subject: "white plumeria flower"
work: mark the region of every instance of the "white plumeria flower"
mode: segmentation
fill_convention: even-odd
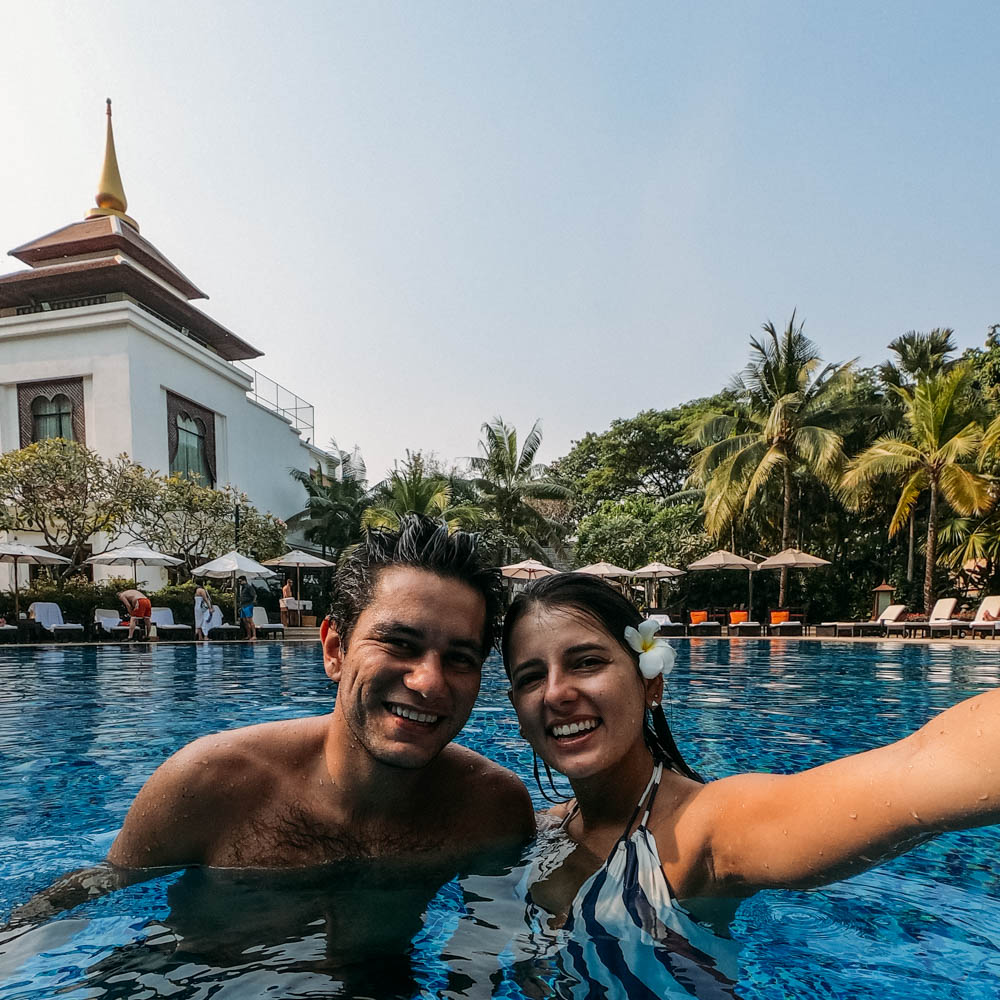
[[[638,629],[628,626],[625,630],[625,638],[631,648],[639,653],[639,668],[643,678],[652,679],[659,675],[666,676],[672,671],[676,655],[672,646],[664,639],[655,637],[660,624],[650,618],[640,623]]]

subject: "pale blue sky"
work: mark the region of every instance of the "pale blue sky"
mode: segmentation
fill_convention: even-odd
[[[409,447],[453,459],[474,454],[482,421],[498,413],[525,431],[536,416],[543,418],[545,460],[564,453],[572,440],[646,407],[664,407],[718,390],[745,361],[747,340],[767,318],[782,326],[795,306],[828,360],[881,361],[888,341],[908,329],[951,325],[961,346],[980,344],[1000,313],[997,291],[1000,8],[992,3],[290,3],[6,2],[2,3],[3,251],[79,217],[91,205],[103,147],[103,98],[114,98],[117,149],[130,209],[147,236],[212,297],[202,308],[265,352],[260,369],[317,405],[319,439],[361,446],[375,479]]]

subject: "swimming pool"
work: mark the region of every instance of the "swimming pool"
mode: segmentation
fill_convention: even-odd
[[[384,867],[339,871],[327,884],[243,873],[176,873],[103,897],[26,934],[0,933],[0,998],[99,998],[390,997],[575,995],[542,963],[533,975],[513,974],[509,941],[525,934],[523,908],[509,892],[512,879],[486,874],[437,886],[410,885]],[[101,860],[142,782],[170,752],[207,731],[329,710],[335,691],[323,675],[318,648],[300,644],[0,649],[0,919],[60,874]],[[749,998],[996,998],[1000,973],[1000,836],[995,828],[944,836],[871,872],[816,892],[764,892],[743,903],[731,928],[740,949],[737,995]],[[743,770],[792,771],[900,738],[952,703],[1000,683],[1000,645],[738,641],[680,640],[667,711],[683,752],[708,777]],[[531,756],[518,736],[501,667],[491,660],[485,671],[482,696],[460,740],[517,770],[541,803],[531,780]]]

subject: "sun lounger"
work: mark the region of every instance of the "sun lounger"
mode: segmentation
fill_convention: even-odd
[[[687,627],[687,632],[688,636],[721,636],[722,625],[720,620],[710,620],[707,611],[691,611],[689,614],[689,623]]]
[[[128,635],[128,625],[121,624],[120,618],[116,610],[99,608],[94,610],[95,638],[100,640],[105,638],[115,641],[120,641],[126,639]]]
[[[55,602],[33,602],[29,608],[29,617],[33,618],[40,628],[43,636],[47,635],[57,640],[82,639],[84,630],[83,625],[76,623],[65,623],[61,609]]]
[[[206,634],[210,640],[232,640],[241,637],[244,633],[242,628],[234,625],[224,624],[221,609],[216,604],[213,608],[211,617],[208,623]]]
[[[156,627],[157,637],[163,639],[183,639],[193,637],[193,628],[189,625],[175,623],[171,609],[163,607],[152,607],[151,612],[151,624]]]
[[[254,606],[253,613],[253,621],[258,634],[265,638],[283,638],[284,634],[284,626],[280,624],[270,623],[265,609],[258,606]]]
[[[890,605],[878,618],[863,622],[859,621],[849,622],[829,622],[821,623],[822,632],[817,628],[817,634],[833,634],[837,636],[848,636],[853,637],[878,635],[884,632],[887,623],[899,621],[902,617],[906,610],[906,604]],[[832,633],[824,630],[832,628]]]
[[[658,622],[657,637],[683,637],[685,634],[685,626],[681,622],[676,623],[672,622],[670,616],[664,613],[656,612],[648,615],[648,619]]]
[[[769,612],[767,630],[769,635],[776,636],[790,636],[799,637],[803,635],[804,627],[799,612],[795,618],[789,609],[777,609]]]
[[[913,637],[919,632],[923,635],[929,633],[933,634],[935,630],[950,630],[953,623],[952,619],[957,603],[957,598],[943,598],[936,602],[928,618],[920,619],[901,620],[886,623],[886,636],[901,635]]]
[[[0,644],[11,643],[17,642],[18,638],[18,629],[16,625],[10,624],[0,625]]]
[[[758,622],[748,620],[748,611],[740,611],[738,610],[729,612],[727,630],[727,634],[733,636],[760,636],[762,633],[762,625]]]
[[[972,622],[962,623],[974,639],[979,635],[989,635],[995,639],[997,635],[999,623],[995,620],[987,620],[986,615],[990,615],[992,619],[1000,618],[1000,596],[995,595],[984,598],[980,605]]]

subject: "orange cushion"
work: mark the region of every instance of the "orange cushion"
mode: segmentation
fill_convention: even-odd
[[[774,625],[789,622],[790,618],[790,613],[786,610],[784,611],[772,611],[770,614],[770,624]]]
[[[708,617],[707,611],[690,611],[690,623],[694,625],[706,622]]]
[[[729,616],[730,618],[730,624],[738,624],[748,622],[748,611],[731,611]]]

